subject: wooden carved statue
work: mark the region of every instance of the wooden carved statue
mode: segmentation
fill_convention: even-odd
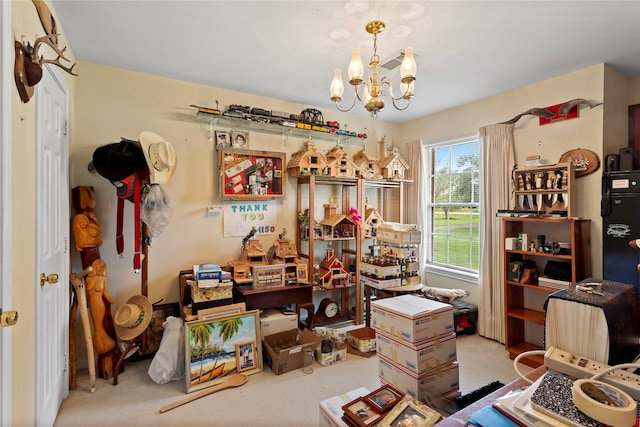
[[[72,228],[76,248],[80,253],[83,270],[91,266],[93,271],[85,277],[88,310],[93,324],[93,346],[97,355],[98,373],[101,378],[108,379],[113,378],[113,370],[121,354],[116,344],[116,334],[111,312],[111,305],[115,303],[107,293],[107,267],[105,263],[100,257],[99,247],[102,243],[102,233],[100,225],[94,212],[95,204],[95,194],[93,188],[88,186],[80,186],[73,189],[73,201],[77,214],[73,217]],[[74,336],[75,314],[78,302],[75,298],[71,310],[70,322],[71,364],[71,375],[70,388],[75,389],[75,348],[73,342]]]
[[[96,259],[92,265],[92,270],[87,276],[85,280],[87,297],[87,303],[93,324],[93,342],[94,350],[99,354],[103,354],[112,350],[116,345],[116,341],[108,335],[103,324],[106,308],[105,300],[111,305],[115,303],[107,293],[107,267],[105,262],[101,259]]]

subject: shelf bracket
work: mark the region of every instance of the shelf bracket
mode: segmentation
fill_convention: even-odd
[[[285,148],[288,142],[289,137],[292,131],[291,129],[287,129],[283,128],[283,130],[281,136],[282,147]]]
[[[214,118],[209,121],[209,127],[207,135],[208,138],[211,143],[214,143],[215,132],[217,125],[218,118]]]

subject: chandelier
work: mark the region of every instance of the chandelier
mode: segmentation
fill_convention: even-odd
[[[370,112],[372,118],[377,119],[377,113],[384,108],[385,102],[381,97],[385,95],[384,86],[388,86],[393,106],[399,110],[404,110],[408,107],[413,96],[416,68],[416,64],[413,55],[413,49],[409,47],[404,52],[404,58],[400,66],[401,80],[400,89],[401,95],[395,98],[389,77],[385,76],[379,81],[378,74],[380,63],[377,53],[377,35],[385,30],[385,24],[381,21],[371,21],[365,27],[367,32],[373,35],[373,54],[370,60],[371,76],[363,80],[364,68],[358,47],[354,49],[348,70],[350,84],[354,86],[355,90],[353,102],[349,108],[343,109],[338,104],[343,98],[344,87],[340,69],[336,69],[330,88],[331,100],[335,102],[337,109],[344,112],[349,111],[355,106],[357,100],[363,102],[365,109]],[[400,106],[395,103],[400,100],[405,100],[404,106]],[[361,95],[359,87],[364,84]]]

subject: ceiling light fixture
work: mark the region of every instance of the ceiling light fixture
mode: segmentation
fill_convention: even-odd
[[[381,21],[371,21],[365,27],[367,32],[373,35],[373,52],[369,64],[372,75],[363,81],[364,68],[358,47],[354,49],[348,70],[350,84],[354,86],[355,92],[352,105],[346,109],[341,109],[338,103],[343,99],[344,86],[340,69],[336,69],[330,88],[331,100],[335,102],[337,109],[344,112],[349,111],[355,106],[357,100],[362,101],[366,110],[370,112],[372,118],[377,119],[377,113],[383,109],[385,105],[384,101],[381,97],[385,94],[383,87],[388,86],[393,106],[400,111],[407,108],[413,95],[416,70],[416,64],[413,54],[413,49],[409,47],[404,52],[404,58],[400,67],[401,77],[401,83],[400,88],[402,95],[394,98],[391,82],[386,75],[379,82],[378,77],[378,70],[380,62],[377,52],[377,35],[385,30],[385,24]],[[406,105],[398,106],[395,102],[402,99],[406,100]],[[362,96],[359,92],[359,87],[364,84]]]

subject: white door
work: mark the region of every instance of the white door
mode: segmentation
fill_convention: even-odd
[[[36,271],[36,291],[35,314],[36,319],[35,416],[37,426],[52,426],[62,402],[67,397],[69,384],[67,372],[68,359],[69,267],[69,223],[68,140],[66,128],[68,116],[68,94],[59,77],[46,65],[41,82],[37,85],[34,100],[36,104]],[[50,280],[41,282],[42,274]],[[57,281],[53,275],[58,275]]]
[[[0,54],[2,58],[1,62],[0,101],[0,215],[0,246],[0,309],[6,311],[11,309],[10,281],[11,275],[11,256],[10,245],[11,241],[10,224],[10,194],[9,187],[11,172],[10,150],[11,134],[11,108],[12,82],[10,78],[11,72],[11,54],[9,41],[11,36],[11,2],[2,1],[0,5]],[[0,426],[10,425],[11,417],[11,401],[9,392],[11,388],[11,332],[9,328],[0,327]]]

